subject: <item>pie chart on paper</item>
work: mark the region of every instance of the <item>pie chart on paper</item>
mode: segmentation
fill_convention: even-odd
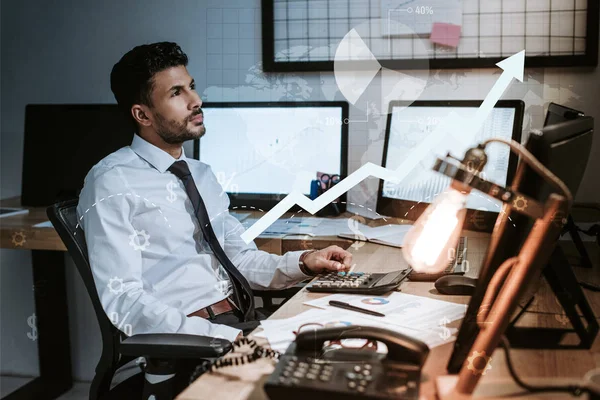
[[[367,92],[366,99],[369,104],[374,104],[381,114],[387,113],[387,106],[391,100],[416,100],[426,88],[427,80],[416,77],[412,75],[383,67],[359,33],[364,24],[350,30],[339,43],[334,58],[334,75],[337,86],[349,103],[356,106],[360,98]],[[380,72],[378,85],[381,89],[376,91],[377,95],[372,95],[373,91],[367,90]],[[378,38],[380,47],[386,48],[387,44],[392,38]]]
[[[366,298],[361,300],[362,303],[370,305],[384,305],[389,303],[389,301],[387,299],[379,297],[375,297],[371,298]]]

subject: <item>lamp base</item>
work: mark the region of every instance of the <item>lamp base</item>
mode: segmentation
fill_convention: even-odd
[[[460,400],[471,399],[472,395],[465,394],[456,393],[455,388],[459,378],[458,375],[444,375],[437,377],[435,382],[437,397],[440,400]]]

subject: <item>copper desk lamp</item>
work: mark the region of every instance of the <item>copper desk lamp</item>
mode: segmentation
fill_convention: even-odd
[[[535,221],[518,255],[505,260],[492,277],[477,316],[480,331],[469,353],[482,358],[487,363],[477,371],[485,371],[493,352],[498,346],[522,295],[527,289],[528,284],[536,277],[547,263],[569,212],[573,200],[570,191],[564,183],[543,165],[523,146],[517,142],[503,139],[489,139],[477,146],[469,149],[462,161],[449,155],[436,161],[433,169],[451,178],[452,182],[447,190],[438,196],[414,224],[405,238],[403,252],[405,258],[415,271],[431,273],[442,271],[447,265],[449,256],[457,244],[466,214],[466,200],[472,188],[503,202],[502,214],[513,209]],[[521,157],[517,172],[511,186],[506,188],[484,179],[482,171],[487,162],[485,147],[492,142],[499,142],[507,145]],[[438,397],[454,399],[470,398],[482,374],[476,373],[464,363],[454,384],[447,385],[448,377],[438,379]],[[527,166],[531,168],[553,187],[554,191],[543,204],[536,200],[518,191]],[[495,249],[494,242],[496,238],[492,235],[490,249]]]

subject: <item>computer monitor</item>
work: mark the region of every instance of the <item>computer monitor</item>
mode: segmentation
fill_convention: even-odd
[[[544,126],[552,125],[585,116],[583,112],[561,105],[551,102],[548,107],[548,108],[544,124]]]
[[[231,207],[249,206],[266,210],[271,208],[294,189],[310,195],[311,180],[317,179],[317,172],[347,176],[348,126],[348,102],[325,101],[321,102],[253,102],[203,103],[203,108],[206,133],[199,141],[199,159],[210,166],[230,198]]]
[[[494,228],[490,245],[481,267],[477,283],[455,343],[453,352],[447,367],[450,373],[457,373],[465,361],[479,331],[476,318],[487,287],[494,273],[505,260],[518,254],[533,225],[532,220],[511,209],[507,212],[503,213]],[[526,145],[527,149],[546,167],[565,183],[574,196],[584,174],[592,145],[593,125],[593,117],[580,117],[576,119],[547,126],[540,131],[531,131]],[[524,171],[517,190],[535,199],[543,204],[553,189],[535,172],[523,164]],[[539,286],[540,279],[533,279],[520,300],[521,307],[528,303]],[[530,339],[540,342],[543,338],[538,336]],[[567,264],[564,268],[570,268]],[[524,342],[524,338],[519,338]]]
[[[125,117],[116,104],[28,104],[25,111],[25,127],[21,201],[23,206],[48,206],[56,202],[76,197],[83,186],[85,176],[94,165],[106,156],[124,146],[131,145],[134,130],[132,123]]]
[[[452,112],[467,118],[475,114],[482,102],[478,100],[459,100],[445,101],[433,100],[408,102],[394,101],[390,103],[386,128],[382,166],[392,169],[398,168],[406,156],[435,129],[437,124]],[[380,181],[377,204],[377,212],[383,215],[411,220],[416,220],[435,197],[449,186],[450,179],[431,170],[434,160],[432,152],[431,157],[424,161],[399,183],[384,180]],[[480,130],[473,142],[455,147],[457,154],[466,151],[468,147],[491,137],[501,137],[507,139],[513,139],[520,142],[524,108],[524,103],[519,100],[500,100],[496,105]],[[464,228],[473,230],[490,231],[501,207],[500,201],[492,201],[484,196],[474,193],[469,196],[467,204],[468,210]],[[512,179],[517,165],[517,157],[510,153],[507,148],[492,143],[489,147],[489,161],[483,172],[488,180],[503,185]]]

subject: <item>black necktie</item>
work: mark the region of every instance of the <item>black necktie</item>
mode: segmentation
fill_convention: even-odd
[[[195,214],[199,222],[201,230],[210,247],[217,259],[227,272],[232,284],[235,302],[242,312],[244,316],[244,321],[254,320],[254,300],[251,288],[248,282],[245,278],[233,264],[228,257],[221,246],[215,234],[209,218],[207,210],[194,181],[188,166],[186,162],[182,160],[174,163],[167,169],[181,179],[194,208]]]

